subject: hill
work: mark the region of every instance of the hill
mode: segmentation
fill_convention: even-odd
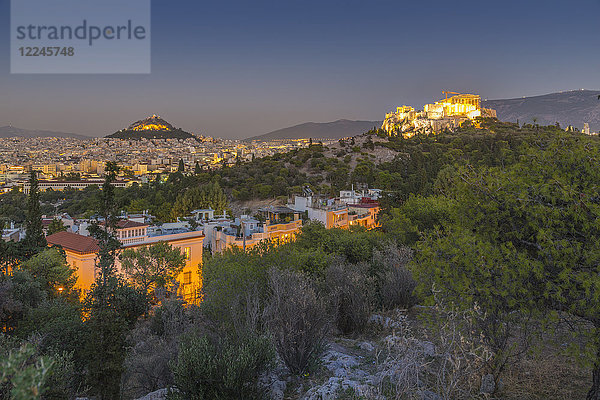
[[[145,119],[135,122],[128,127],[112,134],[107,136],[109,138],[115,138],[127,140],[154,139],[196,139],[195,136],[179,128],[175,128],[169,123],[157,115],[154,115]]]
[[[381,121],[358,121],[342,119],[333,122],[319,123],[309,122],[277,130],[261,135],[245,139],[247,141],[265,141],[285,139],[300,139],[304,138],[323,139],[339,139],[345,137],[350,137],[364,133],[375,127],[381,126]]]
[[[558,121],[562,128],[571,125],[581,130],[585,122],[589,123],[591,131],[600,132],[600,101],[598,97],[600,91],[592,90],[574,90],[537,96],[509,99],[491,100],[482,102],[483,107],[495,109],[500,120],[505,121],[525,123],[532,123],[535,117],[538,124],[545,125],[554,124]]]
[[[44,130],[29,130],[15,127],[11,126],[4,126],[0,128],[0,138],[19,137],[27,137],[31,138],[36,137],[52,137],[69,138],[73,138],[83,140],[88,140],[92,138],[90,137],[71,133],[59,132]]]

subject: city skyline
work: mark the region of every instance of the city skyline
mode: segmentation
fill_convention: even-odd
[[[480,93],[482,98],[495,99],[515,98],[583,88],[595,90],[597,56],[595,52],[600,36],[593,18],[600,9],[599,1],[583,1],[577,6],[555,2],[503,3],[502,9],[484,9],[475,2],[448,5],[438,2],[400,5],[385,1],[366,3],[354,2],[285,2],[261,2],[250,5],[231,1],[217,4],[152,3],[152,73],[147,75],[10,75],[8,56],[0,60],[0,126],[9,125],[27,129],[44,129],[94,136],[105,136],[151,114],[157,114],[184,130],[208,136],[241,139],[306,122],[327,122],[339,119],[364,120],[383,120],[386,112],[402,104],[424,104],[441,96],[440,90]],[[0,0],[0,24],[9,26],[9,0]],[[6,29],[0,41],[0,50],[8,55],[9,35]]]

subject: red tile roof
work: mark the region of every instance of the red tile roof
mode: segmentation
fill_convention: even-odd
[[[56,245],[60,246],[64,249],[74,251],[80,253],[94,253],[100,250],[97,240],[91,237],[80,235],[73,233],[62,231],[45,237],[49,245]]]

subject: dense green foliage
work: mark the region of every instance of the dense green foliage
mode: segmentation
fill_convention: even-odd
[[[185,265],[185,255],[178,249],[174,248],[166,242],[160,242],[155,244],[137,249],[125,249],[119,256],[122,270],[131,283],[145,292],[154,291],[155,295],[159,295],[156,291],[162,289],[169,293],[173,290],[174,281]]]
[[[256,383],[261,373],[268,369],[272,362],[274,356],[268,338],[256,336],[245,337],[243,341],[235,340],[228,338],[210,338],[206,336],[191,336],[183,340],[179,349],[179,355],[172,367],[178,392],[171,396],[175,399],[195,400],[222,399],[258,399],[262,397],[261,392]]]
[[[48,236],[58,232],[65,231],[67,230],[67,226],[66,228],[60,219],[54,218],[49,225],[47,230],[47,234]]]
[[[30,174],[29,185],[30,183],[30,193],[28,197],[27,208],[27,215],[25,224],[26,238],[22,241],[27,255],[34,254],[38,249],[43,248],[47,245],[44,234],[41,220],[40,199],[39,188],[37,176],[37,171],[32,170]]]
[[[518,325],[532,315],[551,317],[560,313],[579,318],[592,326],[587,332],[598,342],[599,300],[600,231],[597,222],[600,215],[600,177],[597,166],[600,150],[598,139],[559,133],[552,138],[542,136],[521,148],[518,156],[510,165],[484,166],[464,166],[444,176],[444,186],[439,195],[425,198],[412,196],[401,208],[392,211],[385,225],[400,236],[415,239],[415,232],[423,234],[417,245],[418,253],[414,269],[421,295],[431,299],[437,293],[466,308],[476,305],[484,312],[475,318],[478,329],[485,334],[485,340],[496,355],[488,367],[497,376],[518,350],[510,345]],[[596,359],[593,377],[600,376],[600,360]],[[595,383],[590,394],[594,399],[599,389]],[[595,360],[595,350],[587,355]]]
[[[119,397],[121,376],[124,369],[123,363],[125,359],[126,335],[140,316],[147,312],[147,297],[145,293],[135,289],[116,276],[109,276],[93,286],[84,303],[84,312],[89,316],[86,322],[86,328],[88,332],[84,348],[80,350],[87,361],[87,372],[86,382],[92,386],[92,390],[102,399],[113,399]]]
[[[26,196],[15,186],[12,190],[0,196],[0,222],[4,222],[6,227],[8,227],[8,222],[12,221],[17,223],[21,223],[25,221],[26,208],[22,206],[26,203]]]
[[[18,349],[12,350],[5,356],[0,353],[0,397],[10,394],[10,398],[14,400],[31,400],[40,399],[44,391],[44,382],[51,369],[52,361],[46,357],[35,357],[35,350],[32,345],[25,344]]]
[[[53,364],[44,377],[31,380],[46,398],[69,398],[79,394],[102,398],[135,397],[159,388],[177,386],[180,398],[261,398],[257,376],[271,368],[274,350],[292,373],[313,372],[328,334],[359,335],[372,313],[403,307],[446,304],[468,317],[468,328],[460,334],[475,335],[488,353],[480,374],[492,373],[498,381],[504,370],[537,340],[539,331],[553,327],[581,329],[587,335],[560,344],[565,348],[577,345],[577,355],[592,364],[594,382],[589,399],[599,398],[600,286],[599,276],[600,150],[598,139],[550,127],[524,126],[480,120],[481,128],[470,126],[433,136],[383,138],[377,130],[364,138],[347,140],[335,154],[319,145],[212,171],[177,172],[128,189],[102,188],[40,194],[41,208],[22,215],[33,216],[57,200],[64,199],[61,211],[102,216],[108,227],[92,229],[102,248],[98,262],[100,277],[82,303],[73,289],[74,276],[60,251],[33,247],[30,255],[21,244],[0,243],[0,328],[8,335],[0,337],[0,362],[5,362],[11,349],[14,364],[21,345],[37,337],[32,351],[26,350],[27,366],[38,367],[42,358]],[[117,210],[140,211],[147,209],[165,222],[185,215],[195,208],[228,209],[228,201],[272,198],[297,193],[306,185],[323,194],[346,188],[355,181],[386,189],[380,231],[326,229],[319,223],[307,223],[294,242],[280,245],[263,243],[246,251],[235,249],[207,257],[203,266],[203,301],[200,307],[185,307],[175,298],[149,305],[148,288],[167,286],[179,269],[180,261],[165,249],[124,252],[122,260],[131,280],[126,281],[115,274],[115,258],[121,244],[111,235]],[[20,194],[11,192],[2,196],[0,207],[17,216]],[[380,164],[366,152],[383,148],[394,150],[396,157]],[[16,386],[13,372],[0,387],[5,392]],[[121,394],[119,389],[130,384],[140,385]],[[111,166],[107,180],[115,179],[116,169]]]
[[[179,171],[164,177],[158,176],[149,183],[114,190],[117,209],[132,212],[148,210],[162,221],[170,221],[177,217],[185,217],[193,208],[209,206],[220,212],[227,207],[227,202],[214,187],[218,184],[230,202],[274,198],[302,193],[302,187],[308,186],[318,193],[334,196],[339,190],[349,189],[352,184],[364,184],[389,191],[391,205],[398,205],[412,194],[430,195],[444,189],[445,178],[457,167],[467,164],[474,168],[511,165],[518,159],[525,145],[541,139],[547,139],[563,131],[556,126],[544,127],[503,123],[488,119],[479,121],[480,129],[467,124],[454,132],[444,132],[437,135],[417,135],[411,138],[388,137],[384,140],[373,141],[372,137],[382,134],[376,130],[369,133],[363,147],[353,146],[354,139],[340,142],[341,150],[333,152],[318,144],[309,147],[207,171],[195,169],[194,173]],[[54,209],[53,205],[73,216],[92,215],[99,209],[98,197],[100,190],[94,186],[81,191],[45,192],[41,194],[42,210],[49,212]],[[20,207],[17,192],[0,197],[0,208],[17,221],[23,221],[24,212]],[[382,148],[389,149],[397,153],[393,160],[379,163],[374,155],[369,153]],[[195,200],[200,193],[210,194],[207,200]]]
[[[222,214],[226,209],[228,205],[228,201],[217,181],[203,186],[196,186],[187,190],[182,195],[178,196],[173,206],[171,213],[173,218],[181,217],[190,215],[193,210],[198,209],[207,209],[212,208],[215,212],[215,214]]]

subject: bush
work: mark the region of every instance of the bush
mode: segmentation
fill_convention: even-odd
[[[362,264],[353,265],[345,263],[340,260],[335,260],[327,270],[325,282],[325,291],[329,297],[328,303],[333,307],[333,313],[336,326],[342,333],[347,334],[360,331],[366,326],[372,307],[372,280],[367,277],[366,270],[366,265]]]
[[[416,286],[416,283],[407,267],[408,262],[412,259],[412,250],[406,247],[399,248],[392,245],[388,245],[382,250],[374,250],[373,264],[380,268],[379,297],[380,304],[383,308],[390,309],[398,307],[409,308],[413,306],[416,300],[413,293]]]
[[[201,308],[211,320],[215,322],[219,328],[224,330],[245,332],[257,329],[256,309],[262,310],[262,304],[267,295],[268,277],[268,267],[263,259],[263,253],[269,250],[273,247],[269,243],[261,244],[245,252],[237,249],[229,250],[220,255],[211,258],[203,267],[203,301]]]
[[[329,331],[330,323],[325,307],[318,297],[316,292],[307,279],[298,273],[291,271],[280,271],[272,268],[269,272],[271,295],[265,313],[267,325],[273,337],[278,354],[292,373],[301,373],[307,370],[312,362],[318,358],[324,349],[325,339]]]
[[[258,385],[258,376],[269,369],[274,358],[274,354],[269,340],[265,337],[251,335],[242,341],[233,340],[229,337],[218,339],[212,339],[207,336],[189,336],[181,343],[177,360],[171,367],[178,392],[172,394],[172,398],[186,400],[217,399],[257,399],[262,397],[262,392]]]
[[[13,348],[8,351],[2,350],[2,354],[0,354],[0,398],[5,399],[26,400],[35,400],[40,398],[45,388],[44,384],[51,370],[53,364],[53,360],[47,357],[40,357],[36,355],[36,348],[27,342],[17,348]]]
[[[169,341],[162,337],[152,334],[146,325],[144,327],[133,330],[129,338],[133,345],[129,351],[124,363],[124,371],[122,377],[123,394],[127,397],[136,398],[159,389],[170,386],[174,383],[169,364],[177,353],[177,347],[175,343]]]
[[[269,269],[283,266],[287,269],[305,272],[311,274],[323,274],[327,267],[330,258],[322,249],[300,248],[293,243],[277,246],[273,243],[265,241],[244,252],[239,249],[232,249],[211,258],[203,267],[203,293],[204,299],[201,307],[208,317],[221,328],[231,332],[263,331],[262,315],[269,293]]]
[[[362,261],[368,261],[372,258],[374,249],[380,248],[385,238],[379,232],[367,231],[363,228],[357,227],[351,230],[341,229],[326,229],[322,223],[313,221],[306,224],[303,228],[294,245],[297,249],[321,249],[326,255],[337,255],[343,257],[352,263],[358,263]]]
[[[76,374],[75,369],[75,365],[72,352],[63,352],[52,355],[53,362],[52,367],[44,383],[43,396],[44,400],[60,400],[74,398],[78,388],[75,380]]]
[[[177,357],[178,345],[181,337],[190,332],[195,332],[204,329],[202,316],[199,311],[198,307],[192,305],[185,308],[182,301],[171,300],[163,302],[161,306],[155,308],[148,319],[138,323],[128,336],[128,342],[130,346],[124,365],[125,369],[122,378],[123,393],[125,398],[137,398],[153,391],[174,385],[174,381],[168,364]]]

